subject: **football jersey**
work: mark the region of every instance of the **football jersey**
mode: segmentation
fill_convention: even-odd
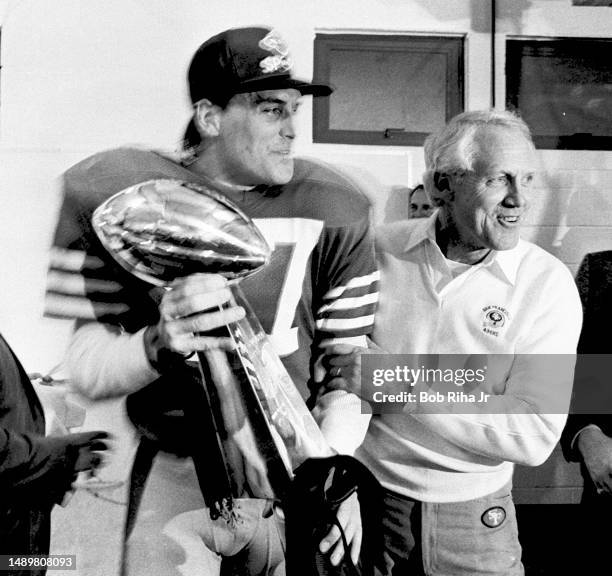
[[[172,159],[152,151],[124,148],[98,154],[83,161],[67,171],[64,177],[64,196],[51,255],[46,298],[46,315],[111,324],[131,333],[159,321],[158,305],[163,291],[136,278],[120,267],[102,246],[92,227],[91,216],[96,207],[113,194],[132,185],[152,179],[168,178],[182,180],[208,187],[225,194],[244,212],[251,217],[273,249],[270,263],[257,273],[241,282],[242,289],[297,387],[306,398],[314,363],[319,355],[318,344],[325,339],[357,341],[371,332],[378,292],[378,277],[369,225],[369,202],[350,181],[331,167],[317,161],[296,159],[294,176],[288,184],[280,186],[262,186],[242,192],[227,190]],[[129,414],[138,426],[150,429],[154,403],[164,413],[175,412],[165,380],[171,377],[165,376],[131,396],[128,403]]]

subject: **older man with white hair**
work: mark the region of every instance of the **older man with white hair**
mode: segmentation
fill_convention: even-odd
[[[561,262],[539,247],[519,237],[531,197],[537,158],[527,125],[512,112],[470,111],[453,118],[440,132],[429,137],[425,145],[426,166],[425,185],[441,208],[428,219],[406,220],[378,230],[381,264],[381,300],[374,333],[375,344],[386,352],[424,358],[436,354],[436,366],[453,365],[458,356],[475,358],[488,354],[487,378],[480,389],[488,394],[487,401],[479,401],[480,395],[461,394],[458,379],[450,384],[457,391],[431,403],[432,389],[423,384],[402,384],[414,395],[399,408],[387,409],[379,405],[357,455],[375,474],[386,490],[385,524],[387,547],[395,563],[393,574],[463,575],[522,574],[521,552],[511,491],[513,464],[538,465],[550,455],[563,429],[571,388],[576,346],[581,324],[581,306],[571,274]],[[366,375],[366,365],[348,346],[331,346],[328,361],[337,377],[333,385],[357,390],[370,401],[358,375]],[[400,390],[403,385],[386,383],[385,391]]]

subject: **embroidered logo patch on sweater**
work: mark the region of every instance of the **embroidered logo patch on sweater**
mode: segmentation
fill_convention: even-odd
[[[509,315],[508,311],[503,307],[494,305],[490,305],[483,308],[482,327],[483,332],[497,337],[508,321]]]

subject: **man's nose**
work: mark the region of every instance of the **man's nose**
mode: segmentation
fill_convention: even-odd
[[[287,113],[284,118],[281,125],[281,135],[286,138],[293,139],[295,138],[294,113]]]
[[[522,184],[519,179],[513,179],[509,187],[508,192],[504,200],[504,205],[515,207],[522,207],[527,205],[527,193],[530,187]]]

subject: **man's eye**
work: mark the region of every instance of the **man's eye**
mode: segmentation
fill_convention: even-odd
[[[534,179],[534,175],[532,174],[528,174],[530,175],[525,175],[521,180],[521,185],[523,186],[527,186],[533,183]]]
[[[487,186],[497,186],[502,185],[507,183],[507,177],[504,175],[494,177],[490,178],[489,177],[486,181]]]
[[[279,107],[264,107],[263,110],[264,113],[269,115],[276,116],[280,117],[282,114],[282,109]]]

